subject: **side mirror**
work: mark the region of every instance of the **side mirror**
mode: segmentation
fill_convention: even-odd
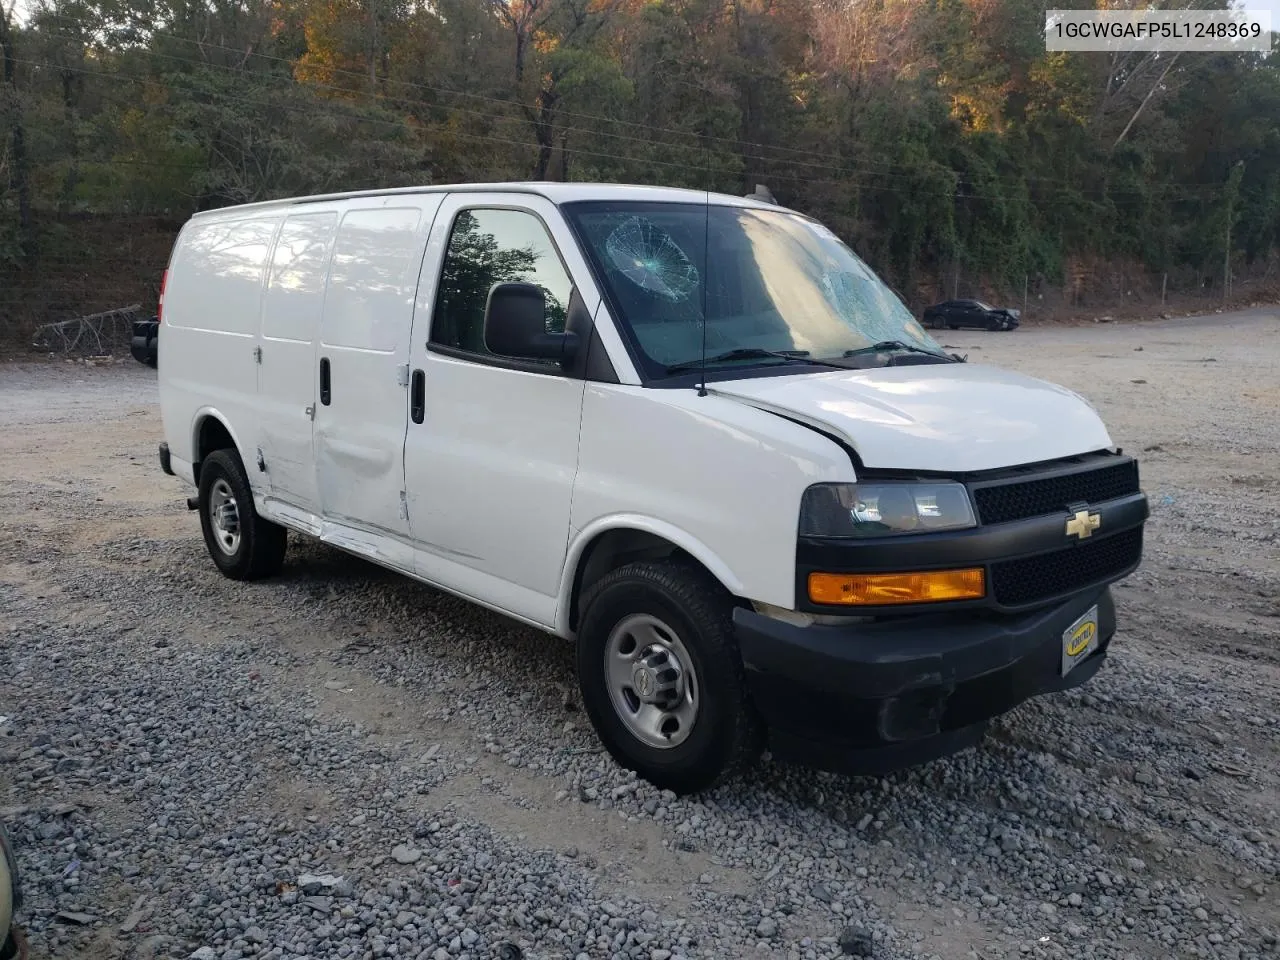
[[[551,333],[546,330],[546,306],[544,291],[535,284],[523,282],[502,282],[494,285],[489,291],[484,318],[484,341],[487,349],[497,355],[521,359],[558,361],[563,364],[570,362],[576,354],[579,339],[575,333]]]

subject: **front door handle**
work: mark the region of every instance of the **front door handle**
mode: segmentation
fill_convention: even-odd
[[[414,423],[420,424],[424,422],[425,414],[425,374],[423,370],[419,369],[413,372],[411,379],[411,417]]]
[[[330,361],[328,357],[320,359],[320,400],[322,405],[330,405],[331,399],[331,372]]]

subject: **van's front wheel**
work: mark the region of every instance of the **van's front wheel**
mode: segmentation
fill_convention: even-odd
[[[588,591],[578,637],[577,666],[583,701],[596,731],[616,761],[658,786],[683,794],[706,789],[741,769],[757,756],[761,747],[761,726],[746,696],[741,659],[733,637],[731,596],[705,572],[690,564],[674,562],[644,562],[627,565],[603,577]]]
[[[287,533],[285,529],[260,517],[256,512],[250,486],[239,456],[233,450],[221,449],[209,455],[201,465],[198,503],[203,534],[210,556],[221,572],[232,579],[249,580],[272,576],[282,569],[287,543]]]

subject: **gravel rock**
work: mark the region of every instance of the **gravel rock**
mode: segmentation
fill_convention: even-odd
[[[292,537],[284,576],[263,584],[232,583],[213,571],[181,487],[156,470],[155,372],[119,369],[18,367],[0,369],[0,800],[29,895],[22,915],[36,956],[96,960],[94,937],[110,933],[124,957],[214,960],[486,960],[499,956],[696,960],[724,957],[962,957],[981,939],[983,956],[1125,960],[1134,954],[1251,960],[1275,956],[1277,926],[1269,899],[1280,875],[1280,812],[1263,800],[1280,792],[1280,720],[1275,716],[1280,580],[1271,562],[1280,533],[1280,484],[1262,465],[1280,446],[1280,417],[1268,392],[1280,347],[1271,315],[1142,328],[1121,323],[949,337],[983,344],[983,358],[1078,389],[1102,410],[1117,444],[1140,450],[1152,508],[1142,569],[1115,589],[1121,625],[1103,669],[1082,688],[1029,702],[996,722],[977,750],[883,777],[837,777],[762,760],[746,777],[698,797],[675,797],[625,773],[602,750],[575,703],[573,655],[566,645],[301,537]],[[120,921],[144,895],[148,916],[128,931]],[[58,913],[102,915],[96,927],[61,921]],[[1192,361],[1214,352],[1216,375]]]
[[[391,854],[393,859],[398,863],[404,865],[408,865],[416,863],[422,856],[422,851],[407,845],[402,844],[394,847]]]
[[[858,926],[847,926],[841,931],[838,942],[841,951],[844,955],[858,957],[873,957],[875,953],[875,941],[870,931]]]

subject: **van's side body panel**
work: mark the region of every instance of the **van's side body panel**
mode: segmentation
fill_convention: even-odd
[[[313,421],[317,395],[316,348],[333,245],[341,213],[333,205],[291,212],[279,231],[271,259],[263,305],[260,343],[262,352],[258,375],[258,408],[256,446],[262,450],[268,469],[264,480],[270,497],[306,512],[318,512],[319,502],[313,448]]]
[[[264,211],[249,218],[233,209],[223,214],[191,221],[181,232],[171,261],[163,323],[160,382],[161,409],[175,472],[191,480],[191,465],[198,457],[196,446],[199,421],[208,414],[218,419],[241,444],[252,439],[258,417],[258,367],[255,359],[267,262],[284,211]]]
[[[406,483],[414,533],[420,545],[419,570],[425,577],[449,586],[461,586],[438,560],[455,562],[494,578],[491,589],[502,590],[502,582],[529,593],[513,611],[551,626],[565,551],[577,464],[579,419],[584,381],[478,365],[462,359],[429,352],[423,360],[426,378],[426,418],[423,424],[411,424],[405,449]]]
[[[438,194],[353,201],[345,206],[334,244],[320,330],[316,376],[328,365],[329,395],[316,404],[314,442],[317,485],[327,538],[369,556],[388,549],[387,560],[411,568],[413,552],[400,542],[411,534],[405,506],[403,448],[407,421],[407,366],[415,293],[430,225],[442,198]]]

